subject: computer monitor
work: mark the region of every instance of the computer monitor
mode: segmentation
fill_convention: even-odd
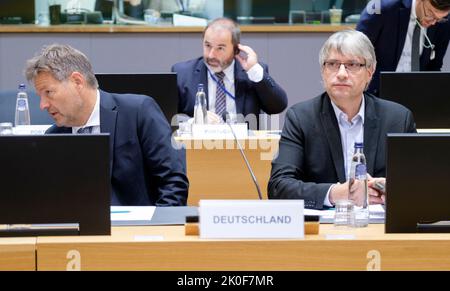
[[[2,182],[0,200],[0,224],[27,225],[23,227],[15,227],[0,230],[0,236],[72,235],[109,235],[111,230],[110,213],[110,205],[109,134],[75,135],[70,134],[64,135],[57,134],[53,135],[0,136],[0,176]]]
[[[35,0],[0,0],[0,24],[23,24],[34,23],[35,19]]]
[[[290,0],[255,0],[251,1],[231,0],[224,0],[224,15],[239,22],[262,23],[288,23],[289,19],[290,4]]]
[[[450,189],[449,185],[450,161],[450,134],[387,134],[387,157],[386,208],[385,233],[445,232],[450,232],[450,227],[443,224],[430,224],[430,222],[445,221],[450,221]]]
[[[368,0],[342,0],[342,6],[339,8],[342,8],[343,12],[342,13],[342,18],[344,21],[346,17],[350,15],[356,15],[361,14],[365,7],[367,6]]]
[[[417,128],[450,128],[450,99],[448,95],[450,91],[450,72],[407,72],[403,73],[391,72],[381,72],[380,81],[380,97],[389,100],[399,103],[410,109],[413,113]]]
[[[153,97],[160,107],[170,124],[173,117],[177,114],[178,106],[178,96],[177,77],[176,73],[147,73],[145,74],[96,74],[100,89],[113,93],[124,93],[141,94]]]

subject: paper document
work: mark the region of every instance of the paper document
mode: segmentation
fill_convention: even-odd
[[[207,19],[189,16],[173,13],[173,25],[176,26],[200,26],[205,27],[207,24]]]
[[[150,221],[152,218],[156,208],[155,206],[111,206],[111,221]]]

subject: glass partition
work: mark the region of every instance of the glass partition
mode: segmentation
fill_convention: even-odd
[[[57,4],[61,6],[61,13],[69,13],[75,9],[87,14],[95,11],[99,13],[105,21],[111,21],[114,1],[121,3],[121,7],[126,15],[141,20],[145,20],[145,15],[151,15],[152,24],[157,16],[162,22],[170,24],[174,13],[203,18],[210,20],[217,17],[226,16],[234,19],[243,24],[325,24],[330,23],[330,9],[341,9],[341,23],[356,23],[359,19],[359,15],[367,3],[367,0],[31,0],[35,2],[35,20],[41,14],[47,12],[49,6]],[[23,3],[30,0],[1,0],[0,5],[7,5],[1,3]],[[0,7],[2,14],[8,14],[12,8]],[[33,7],[28,5],[20,5],[25,13],[25,7]],[[90,19],[87,17],[80,20],[89,23]],[[95,23],[100,23],[97,17]]]

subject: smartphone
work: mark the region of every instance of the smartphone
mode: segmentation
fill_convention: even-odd
[[[385,193],[385,184],[381,183],[383,182],[377,181],[373,184],[373,188],[381,192],[381,193]]]
[[[237,45],[234,48],[234,54],[237,55],[238,55],[245,60],[246,60],[248,56],[246,52],[240,50]]]

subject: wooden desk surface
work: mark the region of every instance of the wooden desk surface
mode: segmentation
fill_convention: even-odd
[[[0,270],[2,271],[9,270],[13,271],[17,270],[30,271],[36,269],[36,238],[0,238]]]
[[[332,225],[320,225],[320,235],[307,235],[304,240],[205,240],[195,236],[184,236],[184,226],[113,227],[111,236],[65,237],[38,237],[37,242],[37,254],[38,270],[64,270],[73,266],[74,260],[81,270],[269,270],[364,270],[374,268],[385,270],[450,270],[450,234],[384,234],[384,225],[374,225],[359,229],[337,229]]]

